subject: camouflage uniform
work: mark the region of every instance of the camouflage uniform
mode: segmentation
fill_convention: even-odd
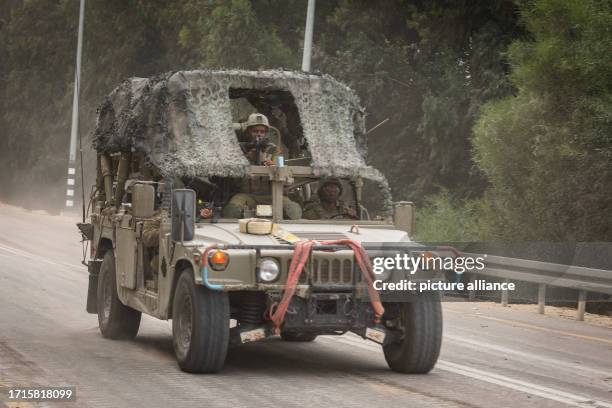
[[[311,220],[337,219],[343,219],[339,215],[346,214],[346,208],[340,200],[332,211],[323,207],[320,201],[314,201],[305,205],[305,208],[303,214],[303,218]]]
[[[270,205],[272,202],[272,198],[270,194],[261,195],[259,194],[254,194],[238,193],[232,197],[229,203],[224,207],[223,212],[225,218],[241,218],[243,215],[243,208],[255,208],[256,205]],[[294,202],[287,197],[283,195],[283,210],[284,218],[292,220],[300,219],[302,216],[302,210],[299,204]]]
[[[340,216],[348,213],[349,210],[342,200],[337,199],[342,193],[343,187],[339,178],[332,177],[321,180],[317,193],[318,198],[316,200],[306,204],[304,210],[303,219],[319,220],[339,218],[345,218]],[[326,186],[332,184],[338,186],[338,195],[335,201],[335,205],[333,209],[329,209],[324,207],[321,202],[322,196],[321,197],[322,191]]]
[[[152,218],[144,221],[142,233],[142,240],[144,248],[148,253],[150,258],[150,266],[154,273],[158,271],[159,257],[158,253],[159,251],[159,235],[161,220],[161,214],[157,210]]]
[[[271,189],[268,177],[243,178],[240,188],[240,193],[234,195],[223,209],[224,218],[242,218],[244,208],[253,208],[257,205],[267,204],[268,205],[272,203]],[[244,142],[240,143],[241,148],[251,165],[262,165],[267,161],[272,161],[279,152],[277,146],[265,139],[259,143],[259,157],[252,157],[251,151],[257,146],[252,142]],[[300,205],[292,201],[287,197],[283,197],[283,209],[284,217],[288,219],[299,219],[302,215],[302,210]],[[265,126],[269,128],[266,117],[265,122]]]

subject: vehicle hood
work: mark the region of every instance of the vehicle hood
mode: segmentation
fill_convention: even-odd
[[[401,242],[411,242],[405,231],[371,225],[359,227],[359,233],[349,232],[351,225],[309,224],[281,224],[280,226],[283,230],[291,233],[302,239],[312,239],[320,242],[344,239],[352,239],[364,243]],[[218,223],[216,224],[201,224],[197,226],[195,240],[202,243],[202,245],[207,245],[213,242],[234,245],[240,244],[249,245],[282,245],[288,243],[272,235],[257,235],[240,233],[238,223]]]

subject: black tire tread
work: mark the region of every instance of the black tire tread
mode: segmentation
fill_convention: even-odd
[[[103,260],[100,270],[97,293],[97,306],[99,326],[101,333],[105,338],[114,339],[133,339],[137,334],[139,329],[141,318],[141,312],[123,304],[118,297],[114,254],[112,250],[108,250],[105,254]],[[104,306],[103,292],[103,283],[106,274],[109,274],[113,290],[109,315],[107,324],[104,324],[102,315]]]
[[[185,269],[181,274],[177,283],[173,304],[173,336],[176,336],[174,318],[178,318],[180,298],[183,290],[190,290],[192,297],[192,313],[194,317],[191,346],[185,359],[180,361],[177,354],[178,364],[183,371],[194,373],[214,373],[219,371],[223,368],[229,344],[229,299],[226,292],[214,291],[195,284],[191,269]],[[195,314],[195,310],[200,311]]]
[[[395,371],[403,373],[426,374],[435,366],[439,356],[442,339],[442,312],[439,293],[424,293],[414,302],[401,304],[400,308],[405,308],[406,316],[404,323],[406,329],[402,344],[392,344],[383,347],[385,358],[390,368]]]

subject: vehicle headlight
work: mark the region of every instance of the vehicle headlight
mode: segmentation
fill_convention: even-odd
[[[264,282],[272,282],[278,279],[280,272],[280,267],[278,261],[272,258],[262,258],[260,262],[258,276],[259,279]]]

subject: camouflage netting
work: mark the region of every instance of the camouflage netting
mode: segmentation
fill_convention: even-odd
[[[143,152],[146,160],[166,176],[205,176],[242,177],[246,175],[249,164],[242,152],[232,125],[233,121],[229,93],[230,88],[266,90],[287,90],[292,94],[299,113],[303,131],[312,159],[312,166],[317,174],[324,176],[353,177],[359,176],[375,181],[379,184],[387,212],[390,207],[390,196],[388,184],[380,172],[366,164],[366,140],[364,120],[358,98],[352,90],[329,76],[277,70],[263,71],[230,70],[226,71],[200,70],[169,73],[149,78],[133,78],[124,82],[109,95],[98,110],[98,120],[94,135],[94,148],[99,152]]]
[[[366,144],[358,97],[349,88],[330,77],[285,71],[213,71],[204,70],[170,73],[146,79],[132,78],[114,90],[100,107],[97,126],[94,137],[94,147],[101,152],[136,151],[145,153],[148,160],[164,174],[173,175],[205,176],[210,175],[239,177],[245,174],[248,163],[241,151],[233,130],[229,88],[248,88],[266,90],[287,90],[291,92],[299,111],[305,138],[308,143],[315,171],[322,175],[357,176],[382,181],[384,176],[365,164]]]

